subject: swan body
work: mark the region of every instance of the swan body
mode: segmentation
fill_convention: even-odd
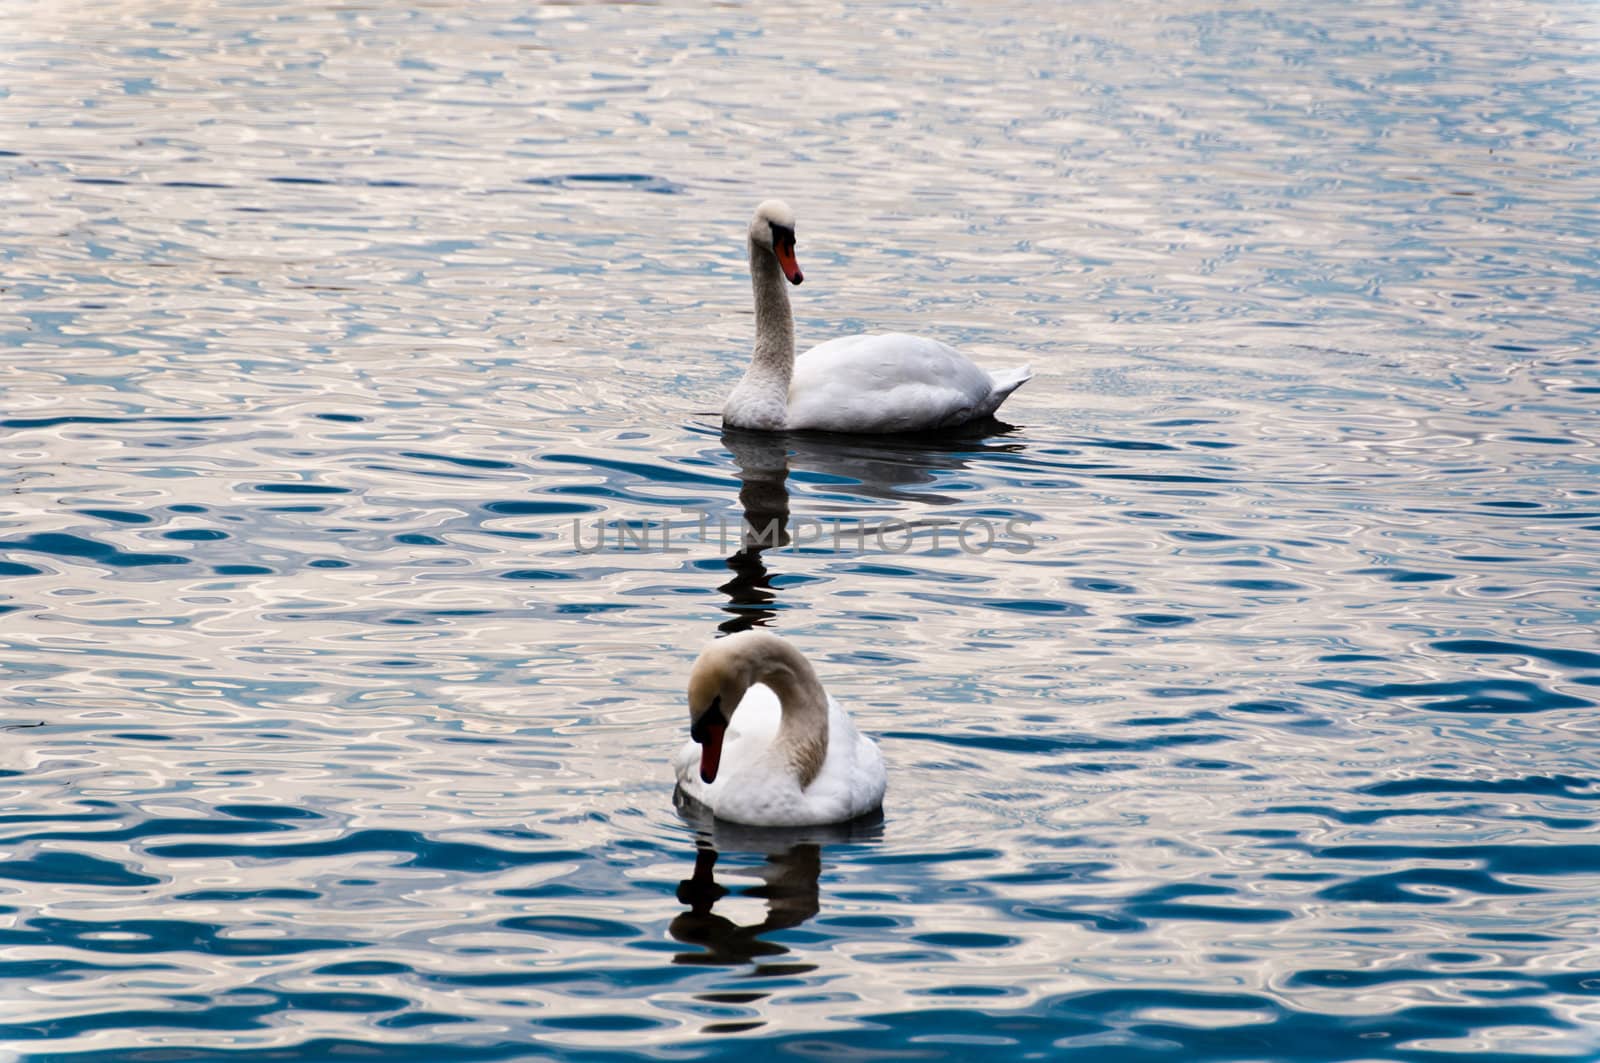
[[[680,794],[708,808],[716,818],[750,826],[809,826],[845,822],[879,810],[886,787],[886,768],[875,742],[861,735],[842,706],[823,690],[809,662],[785,641],[765,631],[746,631],[715,641],[701,654],[691,673],[689,691],[692,737],[673,758]]]
[[[795,358],[792,315],[783,281],[798,285],[804,280],[794,256],[794,215],[784,203],[770,199],[759,206],[750,226],[747,242],[755,301],[757,335],[751,365],[724,405],[723,416],[725,426],[767,431],[802,430],[863,433],[896,433],[945,429],[992,416],[1005,399],[1032,376],[1027,366],[990,374],[944,343],[899,333],[855,335],[828,341]]]

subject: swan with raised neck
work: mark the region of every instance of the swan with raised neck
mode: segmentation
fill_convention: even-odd
[[[725,423],[735,427],[779,432],[787,426],[788,401],[795,359],[793,319],[784,280],[799,286],[804,278],[795,259],[795,218],[788,205],[778,200],[766,200],[759,205],[748,229],[747,246],[755,309],[756,339],[750,366],[725,403],[723,414]]]
[[[691,668],[688,691],[691,736],[674,761],[681,792],[709,808],[717,817],[745,824],[772,826],[843,822],[879,808],[886,785],[886,771],[876,745],[858,732],[841,706],[827,695],[810,662],[786,641],[765,631],[751,630],[713,641]]]
[[[990,374],[940,341],[895,333],[854,335],[826,342],[795,358],[793,319],[785,283],[799,285],[805,279],[795,257],[796,227],[795,214],[783,201],[772,199],[760,203],[747,230],[747,247],[755,307],[756,335],[750,366],[723,404],[724,426],[764,431],[807,430],[866,433],[916,432],[948,428],[991,417],[1010,393],[1032,376],[1027,366]]]

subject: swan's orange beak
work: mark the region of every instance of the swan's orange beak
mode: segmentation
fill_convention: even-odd
[[[703,782],[707,784],[714,782],[718,771],[725,727],[713,724],[704,728],[705,736],[701,741],[702,749],[700,773]]]
[[[704,783],[711,784],[717,775],[727,721],[721,710],[721,700],[719,695],[713,699],[705,711],[691,723],[690,735],[693,741],[702,746],[700,775]]]
[[[793,244],[779,243],[774,248],[774,252],[785,275],[792,284],[799,285],[803,282],[803,274],[797,263]]]

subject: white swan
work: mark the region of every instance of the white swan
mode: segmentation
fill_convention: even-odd
[[[842,707],[823,689],[809,661],[785,641],[765,631],[750,630],[716,640],[699,656],[691,672],[688,689],[692,736],[673,759],[680,792],[710,809],[717,818],[751,826],[806,826],[844,822],[879,809],[888,777],[877,744],[859,733]]]
[[[943,429],[991,416],[1011,392],[1032,377],[1026,366],[990,374],[942,342],[898,333],[854,335],[824,342],[795,359],[792,317],[783,278],[798,286],[804,278],[795,258],[795,220],[790,207],[778,200],[761,202],[749,227],[748,250],[754,292],[757,335],[751,365],[723,406],[724,425],[765,431],[810,430],[857,433],[894,433]]]

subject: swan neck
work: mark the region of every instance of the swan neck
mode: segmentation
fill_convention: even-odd
[[[829,709],[827,696],[809,663],[796,655],[762,679],[776,694],[781,704],[782,716],[776,743],[786,756],[801,788],[807,788],[820,772],[827,755],[829,735]]]
[[[748,241],[749,261],[755,301],[756,337],[753,358],[747,379],[759,375],[770,379],[780,386],[785,400],[793,368],[794,354],[794,330],[786,284],[775,255],[752,238]]]

